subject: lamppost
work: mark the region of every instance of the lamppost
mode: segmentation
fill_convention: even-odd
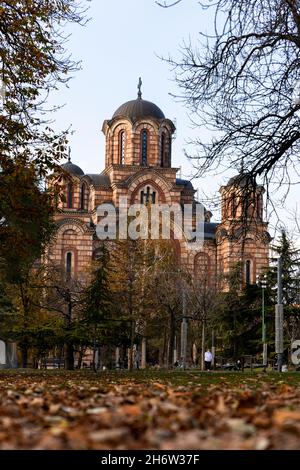
[[[275,351],[277,355],[278,372],[282,372],[283,356],[283,307],[282,284],[282,258],[280,257],[278,258],[277,279],[277,303],[275,307]]]
[[[182,312],[181,333],[181,360],[182,366],[185,371],[186,367],[186,363],[187,347],[187,331],[188,327],[186,313],[186,293],[183,287],[182,296]]]
[[[263,355],[263,366],[266,367],[268,362],[268,351],[266,339],[266,331],[265,310],[265,291],[267,283],[265,274],[263,277],[261,277],[257,276],[257,284],[261,287],[262,291],[262,335]]]

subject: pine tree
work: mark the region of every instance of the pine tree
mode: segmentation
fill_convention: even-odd
[[[90,338],[93,348],[93,368],[96,370],[95,358],[97,345],[106,338],[106,342],[110,335],[107,335],[108,331],[114,329],[111,316],[112,312],[111,303],[111,291],[109,283],[109,273],[108,268],[109,258],[109,254],[104,245],[103,245],[98,253],[96,264],[92,275],[92,279],[83,296],[83,322],[87,328],[87,332],[90,332]]]
[[[285,328],[289,339],[292,341],[299,337],[300,331],[300,249],[297,249],[290,237],[283,229],[277,243],[272,247],[277,259],[277,257],[281,257],[282,263],[282,290],[284,309]],[[276,304],[277,276],[277,264],[273,258],[273,266],[271,266],[267,273],[267,293],[273,304]]]
[[[244,354],[253,354],[261,351],[261,302],[260,289],[255,285],[248,285],[244,286],[242,281],[243,269],[243,263],[237,263],[226,277],[228,288],[226,292],[220,293],[220,307],[217,309],[214,321],[215,328],[222,340],[223,344],[223,350],[235,359]]]

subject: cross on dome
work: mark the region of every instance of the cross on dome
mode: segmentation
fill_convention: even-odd
[[[141,93],[142,80],[140,76],[139,78],[138,85],[137,89],[138,87],[138,99],[142,99],[142,91]]]

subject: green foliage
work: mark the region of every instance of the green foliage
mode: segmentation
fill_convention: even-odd
[[[85,304],[85,318],[90,324],[94,324],[96,325],[102,320],[108,319],[111,311],[111,294],[109,284],[109,274],[108,270],[109,254],[104,245],[103,245],[98,255],[98,257],[92,280],[86,290],[84,298]]]
[[[256,285],[242,286],[243,263],[238,263],[232,269],[230,274],[226,278],[228,285],[228,290],[220,294],[221,299],[220,306],[214,320],[214,326],[222,343],[225,356],[230,356],[236,358],[243,354],[253,354],[261,350],[261,291]]]
[[[91,281],[83,295],[82,321],[80,323],[83,333],[86,338],[86,344],[92,345],[95,341],[98,345],[111,344],[118,345],[121,337],[120,333],[125,331],[122,323],[122,318],[114,315],[115,311],[113,305],[112,293],[110,283],[109,263],[110,257],[109,252],[103,244],[99,251],[92,275]]]
[[[296,249],[291,239],[283,229],[276,245],[275,243],[272,248],[278,257],[281,257],[282,263],[282,283],[283,303],[288,306],[299,303],[300,289],[300,250]],[[277,264],[272,265],[267,273],[267,277],[269,293],[273,298],[276,303],[276,292],[275,288],[277,287]]]
[[[12,164],[9,169],[7,166],[0,174],[0,268],[5,275],[8,281],[12,283],[23,282],[36,259],[40,258],[43,251],[52,236],[54,228],[53,217],[54,208],[51,195],[46,191],[41,191],[35,169],[33,165]]]
[[[272,247],[274,252],[281,257],[282,263],[282,290],[284,309],[284,314],[285,338],[290,341],[299,337],[300,333],[300,250],[296,248],[293,242],[284,229],[282,231],[277,243]],[[273,259],[273,264],[266,273],[267,281],[267,297],[273,305],[277,303],[277,264]]]

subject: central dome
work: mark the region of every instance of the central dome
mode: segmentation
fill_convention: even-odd
[[[151,102],[141,99],[143,98],[138,98],[135,100],[127,101],[118,108],[114,113],[113,118],[120,117],[126,117],[135,120],[139,118],[148,117],[159,119],[165,119],[164,114],[158,106]]]

